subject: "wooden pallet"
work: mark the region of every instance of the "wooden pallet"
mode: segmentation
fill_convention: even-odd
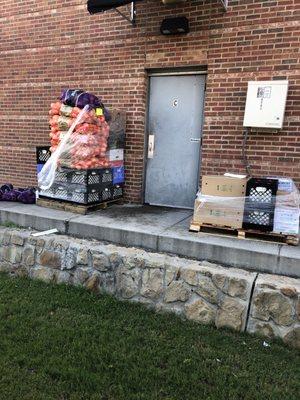
[[[222,235],[227,235],[234,236],[240,239],[245,239],[252,238],[275,242],[278,243],[283,243],[296,246],[299,245],[300,240],[299,236],[295,235],[288,235],[270,232],[263,232],[256,230],[250,230],[236,229],[231,227],[225,226],[220,226],[208,224],[200,224],[196,222],[192,221],[190,227],[190,232],[203,232]]]
[[[105,209],[111,205],[116,204],[122,204],[124,200],[120,199],[114,200],[97,204],[89,205],[84,205],[62,201],[52,199],[44,198],[40,198],[35,202],[39,206],[58,210],[67,211],[83,215],[85,215],[91,212]]]

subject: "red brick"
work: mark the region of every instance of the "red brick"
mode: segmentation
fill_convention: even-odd
[[[291,176],[300,184],[299,121],[299,91],[300,87],[299,48],[300,43],[299,0],[250,0],[231,1],[227,14],[222,12],[218,1],[197,1],[166,8],[157,0],[146,0],[138,4],[137,27],[133,28],[115,12],[92,16],[86,12],[86,0],[76,0],[43,2],[36,0],[25,0],[12,5],[10,0],[0,0],[1,12],[1,35],[0,96],[1,100],[0,173],[1,182],[10,181],[17,185],[35,185],[35,146],[48,144],[48,113],[49,105],[65,87],[81,87],[101,96],[108,106],[120,108],[128,112],[128,123],[126,161],[128,171],[126,192],[129,200],[140,201],[142,195],[146,109],[147,103],[147,77],[145,69],[195,66],[208,68],[203,139],[202,173],[244,172],[241,151],[243,138],[242,125],[248,80],[289,79],[290,87],[283,130],[275,134],[260,132],[249,137],[248,155],[255,173],[263,175],[278,174]],[[159,27],[163,18],[175,14],[188,16],[191,24],[191,32],[185,36],[164,37],[159,34]]]

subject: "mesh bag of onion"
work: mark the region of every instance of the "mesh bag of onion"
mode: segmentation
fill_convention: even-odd
[[[106,157],[107,145],[110,128],[101,110],[96,110],[88,105],[82,109],[65,105],[59,101],[52,104],[49,112],[50,118],[49,122],[50,126],[51,156],[41,171],[38,176],[38,183],[40,188],[44,190],[49,189],[55,180],[56,169],[65,167],[80,170],[84,170],[92,168],[105,168],[109,166],[109,162]]]

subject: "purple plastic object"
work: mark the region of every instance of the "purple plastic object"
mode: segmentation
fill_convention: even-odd
[[[5,184],[0,187],[0,191],[3,193],[9,192],[9,191],[13,190],[13,185],[8,183]]]
[[[10,190],[12,191],[8,191],[3,194],[2,199],[4,201],[17,201],[18,195],[19,197],[20,192],[19,192],[15,190]]]
[[[72,107],[77,107],[83,109],[87,105],[94,109],[98,108],[102,108],[103,110],[106,121],[110,121],[111,115],[102,102],[98,97],[82,90],[76,89],[66,89],[61,92],[60,100],[65,104]]]
[[[13,189],[13,185],[9,184],[4,184],[0,189],[0,201],[12,201],[12,202],[16,201],[21,202],[25,204],[35,204],[36,201],[35,188],[31,188],[23,189],[24,188]]]
[[[33,188],[29,188],[31,189],[26,189],[22,191],[19,195],[17,199],[18,201],[23,203],[26,204],[35,204],[36,200],[35,189]]]
[[[82,90],[65,89],[62,93],[60,97],[60,100],[65,104],[72,107],[78,107],[82,109],[83,108],[87,105],[88,105],[92,108],[97,108],[101,107],[102,104],[99,98],[96,96],[87,92],[85,92]]]

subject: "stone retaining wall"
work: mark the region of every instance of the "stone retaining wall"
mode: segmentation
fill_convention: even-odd
[[[300,280],[270,275],[264,275],[233,268],[227,268],[207,262],[200,262],[157,253],[152,253],[139,249],[122,247],[95,241],[81,240],[66,236],[54,235],[34,238],[29,231],[5,229],[3,227],[0,231],[0,270],[19,276],[27,276],[47,282],[63,283],[83,286],[90,290],[112,294],[119,298],[143,303],[157,310],[174,312],[197,322],[213,324],[218,328],[226,327],[239,331],[247,331],[269,337],[281,337],[286,342],[300,348]]]

